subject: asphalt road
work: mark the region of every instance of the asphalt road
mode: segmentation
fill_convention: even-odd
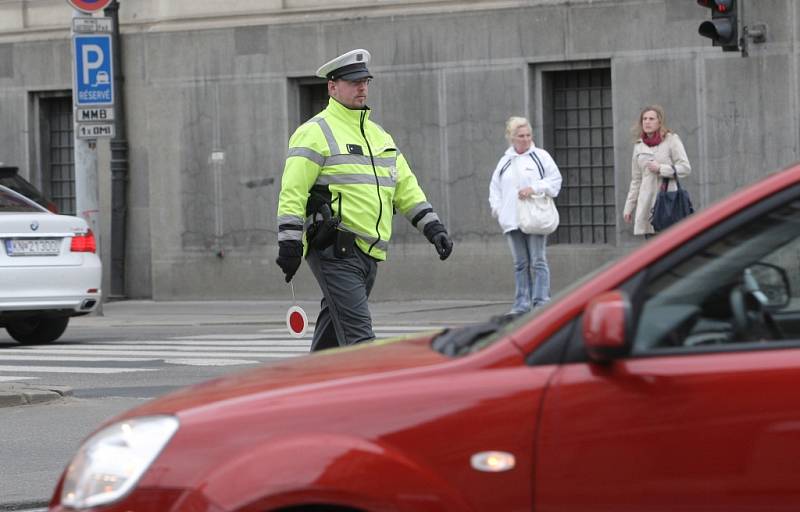
[[[71,396],[40,404],[0,408],[0,511],[28,509],[45,506],[60,474],[84,438],[93,432],[104,420],[153,398],[185,386],[288,357],[300,357],[307,353],[313,324],[303,339],[289,337],[285,324],[286,304],[257,303],[175,303],[129,302],[106,304],[103,317],[76,318],[59,342],[43,346],[20,347],[0,329],[0,384],[52,385],[71,388]],[[388,303],[372,306],[377,337],[401,336],[451,325],[472,323],[506,311],[508,303],[431,301],[423,303]],[[317,312],[314,304],[302,304],[312,322]]]

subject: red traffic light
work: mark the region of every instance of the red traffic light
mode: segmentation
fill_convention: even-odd
[[[733,0],[697,0],[698,4],[703,7],[710,8],[720,13],[724,13],[728,12],[732,5]]]
[[[698,28],[698,33],[702,36],[711,39],[714,46],[722,47],[723,51],[739,51],[738,25],[736,0],[697,0],[698,5],[712,10],[712,19],[702,22]]]

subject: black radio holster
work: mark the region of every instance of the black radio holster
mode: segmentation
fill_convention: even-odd
[[[323,250],[335,242],[339,224],[341,219],[332,213],[330,198],[319,192],[312,190],[307,203],[307,215],[311,216],[312,220],[307,230],[306,235],[309,249]]]
[[[345,258],[349,257],[354,253],[355,247],[355,234],[347,231],[337,230],[335,244],[335,249],[334,253],[337,258]]]

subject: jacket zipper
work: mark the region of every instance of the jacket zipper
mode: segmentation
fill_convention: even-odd
[[[368,149],[372,168],[375,180],[377,196],[379,201],[379,212],[375,227],[377,238],[369,247],[368,252],[371,252],[373,248],[381,239],[380,228],[379,229],[383,209],[382,204],[382,200],[380,192],[380,186],[374,162],[374,156],[364,130],[364,123],[366,115],[366,110],[362,110],[360,118],[360,130]]]

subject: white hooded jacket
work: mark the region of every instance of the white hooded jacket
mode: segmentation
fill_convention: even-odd
[[[491,179],[489,199],[492,214],[498,221],[504,233],[518,229],[516,206],[519,190],[530,186],[535,193],[543,193],[554,198],[558,196],[561,187],[562,177],[556,164],[548,152],[532,145],[529,150],[522,154],[518,154],[513,146],[509,147],[499,161]]]

